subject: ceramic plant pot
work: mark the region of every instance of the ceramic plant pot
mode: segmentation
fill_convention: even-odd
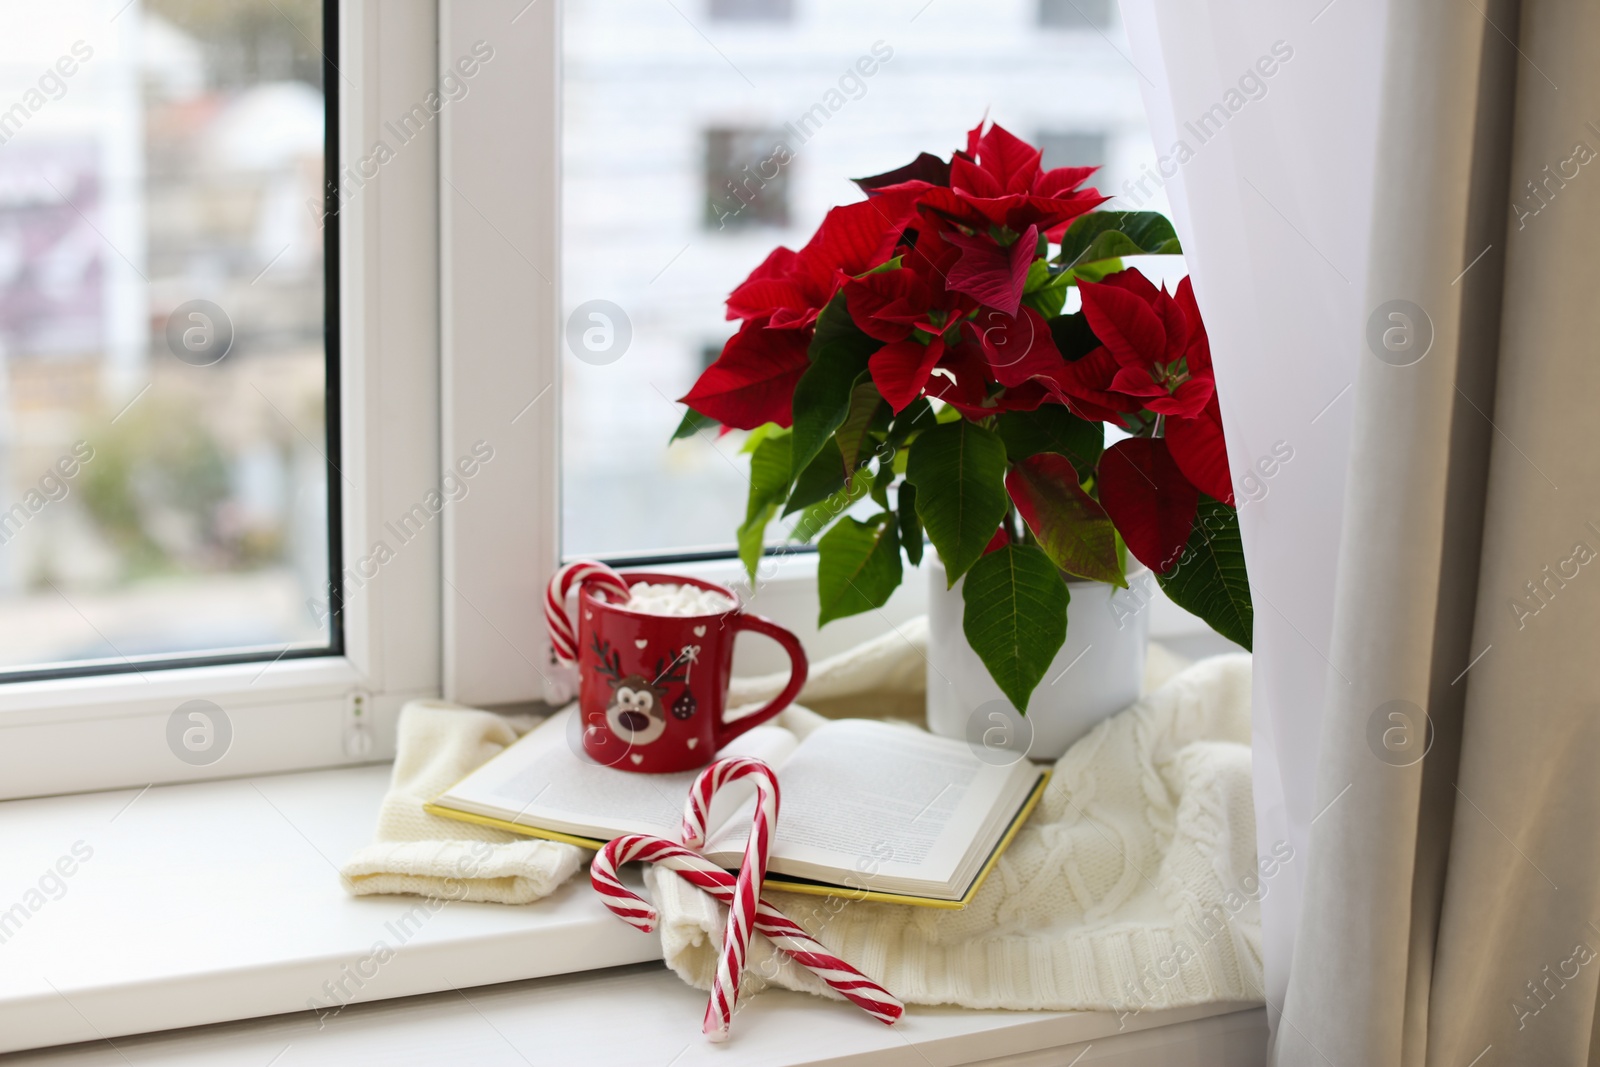
[[[1092,581],[1070,581],[1067,635],[1063,646],[1032,695],[1025,717],[1019,717],[966,639],[962,627],[964,578],[947,590],[944,565],[934,557],[929,566],[929,630],[927,714],[929,729],[936,735],[965,739],[978,750],[1023,753],[1032,760],[1054,760],[1099,722],[1131,704],[1139,698],[1144,669],[1154,580],[1145,568],[1130,573],[1128,590]]]

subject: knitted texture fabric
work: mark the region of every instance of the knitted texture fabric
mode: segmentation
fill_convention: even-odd
[[[1250,658],[1236,655],[1201,661],[1096,728],[1061,757],[1042,802],[966,910],[953,911],[774,893],[771,901],[830,948],[910,1003],[990,1008],[1136,1011],[1218,1001],[1259,1002],[1262,979],[1259,901],[1290,854],[1256,860],[1250,770]],[[661,921],[667,963],[690,984],[709,989],[724,920],[722,910],[708,897],[661,868],[646,875]],[[751,945],[749,992],[768,984],[833,996],[823,984],[758,938]]]
[[[890,692],[918,697],[926,691],[926,652],[928,636],[927,616],[917,616],[894,627],[887,633],[812,665],[799,699],[806,704],[867,693],[878,694]],[[786,669],[775,674],[732,678],[728,700],[730,707],[763,703],[778,695],[787,683],[790,673]]]
[[[547,896],[588,861],[589,853],[574,846],[524,836],[427,814],[422,807],[518,738],[517,724],[501,716],[433,700],[411,701],[401,712],[398,729],[398,748],[389,791],[382,802],[374,842],[357,851],[341,868],[341,881],[350,894],[412,894],[446,899],[525,904]]]

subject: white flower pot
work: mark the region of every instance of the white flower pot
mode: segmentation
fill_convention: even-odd
[[[966,639],[962,627],[964,578],[947,590],[945,568],[935,555],[929,566],[929,645],[927,675],[927,727],[937,735],[968,740],[977,749],[1023,752],[1032,760],[1055,760],[1097,723],[1138,700],[1143,677],[1154,579],[1142,566],[1129,575],[1128,590],[1090,581],[1070,581],[1067,636],[1061,649],[1031,697],[1025,717],[1020,719]]]

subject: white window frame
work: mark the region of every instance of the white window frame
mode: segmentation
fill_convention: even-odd
[[[392,759],[398,710],[409,698],[438,695],[473,706],[522,705],[551,698],[549,648],[542,612],[543,584],[561,559],[561,0],[340,0],[340,172],[346,176],[392,135],[387,125],[438,90],[440,75],[486,42],[495,52],[471,77],[468,95],[441,108],[436,120],[367,178],[341,208],[341,403],[344,561],[347,575],[386,537],[384,526],[440,487],[445,472],[487,442],[495,456],[473,473],[469,492],[346,599],[344,655],[0,685],[0,799],[334,766]],[[798,633],[815,660],[879,633],[924,610],[926,580],[914,570],[882,611],[816,630],[815,556],[800,553],[770,558],[753,590],[731,560],[670,566],[738,587],[752,607]],[[166,722],[179,703],[208,699],[227,712],[234,736],[226,756],[203,768],[184,765],[167,749]],[[741,673],[780,669],[781,657],[751,641],[735,663]],[[1158,632],[1178,635],[1203,628],[1174,608]]]
[[[472,494],[445,516],[443,692],[447,698],[479,707],[548,700],[561,691],[545,684],[552,673],[542,607],[544,584],[561,559],[561,14],[560,0],[440,0],[440,66],[486,40],[496,55],[475,80],[471,105],[446,113],[441,147],[442,445],[445,456],[465,456],[479,440],[493,443],[496,459],[478,475]],[[924,600],[921,576],[913,572],[884,611],[836,623],[822,636],[816,629],[815,556],[804,552],[770,558],[753,590],[735,560],[663,564],[666,568],[729,584],[755,609],[797,632],[815,659],[879,633],[921,610]],[[741,671],[779,670],[785,661],[774,644],[742,642],[737,664]]]
[[[18,682],[0,686],[0,799],[340,765],[392,756],[397,711],[407,698],[439,692],[441,673],[440,547],[444,525],[436,520],[358,589],[346,588],[343,655]],[[384,538],[383,521],[403,515],[441,482],[438,397],[438,125],[436,121],[348,197],[340,213],[340,410],[342,437],[342,548],[347,574]],[[435,0],[342,0],[339,10],[340,171],[349,175],[386,135],[381,124],[425,99],[438,83],[438,8]],[[186,765],[167,748],[167,720],[181,702],[211,700],[227,715],[233,736],[224,756],[207,766]]]
[[[441,454],[465,457],[480,440],[495,448],[495,460],[481,471],[471,494],[444,515],[442,680],[445,697],[475,706],[542,700],[550,662],[541,607],[543,584],[560,556],[560,364],[558,342],[560,235],[560,5],[558,0],[439,0],[439,54],[441,66],[455,62],[481,40],[494,49],[494,58],[477,74],[467,106],[445,111],[440,149]]]

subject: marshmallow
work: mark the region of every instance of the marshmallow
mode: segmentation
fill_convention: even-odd
[[[686,617],[719,614],[734,610],[736,602],[720,593],[687,583],[683,584],[637,582],[631,586],[631,596],[623,607],[627,610],[643,614]]]

